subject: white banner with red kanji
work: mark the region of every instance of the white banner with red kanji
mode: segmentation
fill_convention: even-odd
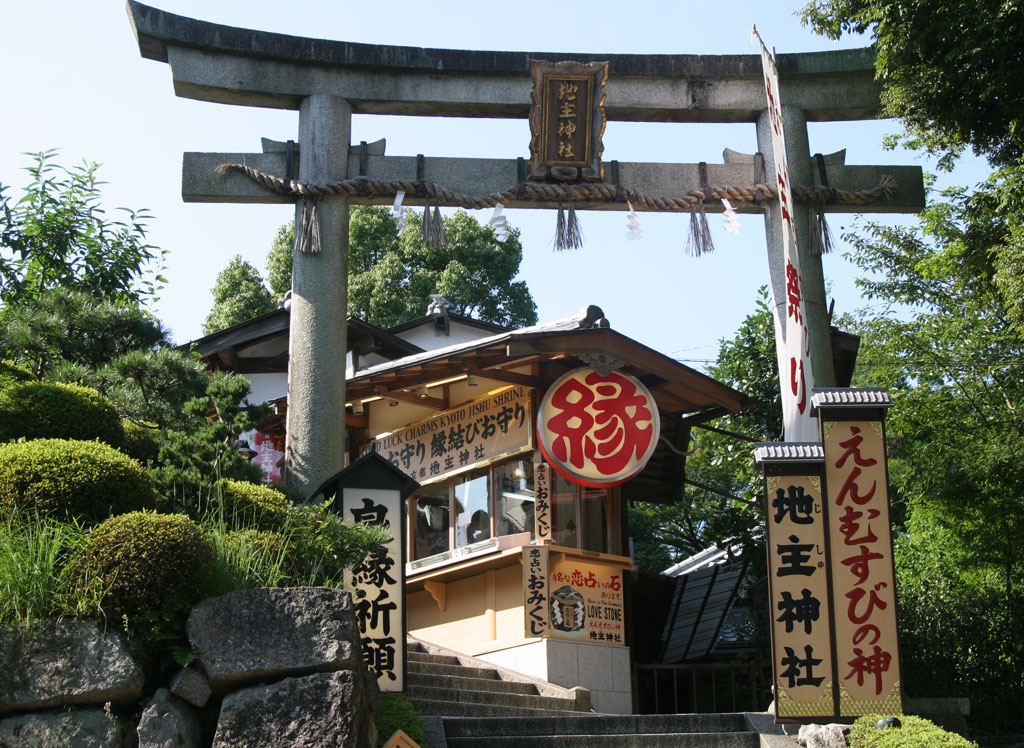
[[[782,222],[783,256],[785,262],[786,284],[785,299],[780,301],[774,288],[773,312],[783,409],[784,439],[791,442],[817,441],[817,427],[810,415],[810,389],[814,384],[810,352],[810,346],[794,217],[793,202],[786,155],[785,136],[777,70],[774,59],[755,29],[751,33],[761,45],[765,89],[772,134],[772,147]],[[785,318],[781,316],[784,308]]]

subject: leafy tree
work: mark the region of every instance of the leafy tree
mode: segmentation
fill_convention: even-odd
[[[3,325],[0,329],[0,349],[4,358],[26,368],[40,378],[47,374],[58,362],[66,362],[96,369],[130,350],[147,349],[166,342],[167,332],[152,315],[135,305],[118,304],[73,288],[51,288],[3,310]]]
[[[740,552],[760,570],[764,567],[762,510],[715,492],[687,485],[684,501],[674,505],[637,504],[629,509],[629,521],[639,564],[650,571],[662,571],[668,564],[655,568],[644,563],[664,563],[666,550],[671,563],[681,560],[714,544],[741,548]],[[781,408],[772,318],[766,288],[761,287],[753,314],[747,315],[733,339],[721,341],[718,362],[708,370],[710,376],[753,397],[754,404],[743,414],[725,417],[715,422],[715,428],[768,442],[782,433]],[[753,466],[751,443],[716,431],[694,429],[695,453],[687,459],[687,477],[692,481],[750,501],[761,501],[763,494],[760,472]]]
[[[1012,164],[1024,157],[1024,79],[1020,74],[1021,48],[1024,43],[1024,12],[1018,0],[974,0],[970,2],[936,2],[932,0],[812,0],[803,7],[802,20],[817,32],[837,40],[843,33],[870,33],[877,51],[876,67],[878,80],[884,85],[883,100],[889,115],[903,120],[912,144],[940,154],[956,154],[969,147],[1001,164]]]
[[[987,198],[952,189],[928,207],[918,228],[895,228],[869,223],[859,235],[847,237],[854,247],[853,260],[866,273],[861,285],[869,298],[883,302],[881,312],[861,315],[857,323],[862,340],[858,383],[888,387],[894,403],[887,421],[891,479],[900,531],[897,557],[907,690],[913,694],[937,695],[936,688],[972,697],[974,717],[1009,725],[1021,721],[1016,707],[1024,696],[1024,650],[1011,633],[1024,627],[1024,553],[1018,541],[1024,531],[1024,442],[1024,338],[1012,320],[997,283],[991,248],[1006,222],[999,214],[985,212]],[[938,636],[935,617],[941,615],[943,628],[966,625],[966,613],[984,617],[969,626],[970,639],[950,631]],[[941,667],[934,656],[937,640],[948,644]]]
[[[257,269],[237,254],[218,276],[213,290],[214,304],[204,323],[204,334],[209,334],[249,320],[275,310],[277,306],[269,291],[265,287]]]
[[[156,272],[150,272],[150,266],[161,262],[165,253],[146,243],[145,212],[121,208],[125,220],[110,220],[100,206],[101,196],[96,163],[85,162],[79,167],[67,168],[53,163],[55,150],[31,154],[36,162],[28,170],[33,179],[18,202],[13,202],[0,183],[0,305],[8,307],[53,288],[69,287],[83,290],[121,304],[139,302],[154,296],[164,279]]]
[[[397,234],[397,224],[388,208],[380,206],[354,206],[350,216],[349,279],[349,313],[385,328],[424,315],[432,294],[442,294],[452,305],[453,311],[511,327],[519,327],[537,323],[536,307],[525,282],[513,280],[518,272],[523,254],[518,231],[514,229],[503,244],[496,242],[492,228],[460,210],[443,219],[448,242],[447,249],[431,250],[422,241],[420,215],[410,212],[407,227],[400,238]],[[291,250],[294,234],[294,223],[279,230],[268,259],[268,272],[273,290],[279,294],[291,287]]]
[[[267,283],[273,296],[277,298],[283,298],[291,289],[293,247],[294,243],[294,220],[288,224],[280,226],[267,256]]]

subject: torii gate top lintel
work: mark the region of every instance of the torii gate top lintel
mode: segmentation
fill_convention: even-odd
[[[298,109],[305,94],[327,93],[351,100],[354,113],[473,117],[521,118],[529,115],[530,60],[608,61],[611,74],[605,111],[609,121],[754,122],[765,108],[760,55],[606,54],[435,49],[324,40],[225,26],[173,14],[129,0],[129,14],[142,57],[171,64],[177,95],[219,103]],[[854,120],[878,117],[881,111],[871,48],[778,55],[779,72],[786,81],[787,103],[802,109],[808,121]],[[430,86],[402,86],[401,100],[390,93],[397,87],[369,86],[351,75],[360,72],[375,75],[431,77]],[[485,91],[469,91],[457,81],[481,75],[496,79]],[[223,71],[247,69],[250,75],[233,75],[231,89],[224,86]],[[687,96],[666,90],[682,81],[689,82]],[[343,88],[337,77],[323,75],[325,70],[349,75]],[[317,68],[319,78],[308,74]]]

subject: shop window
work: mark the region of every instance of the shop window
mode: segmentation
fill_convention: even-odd
[[[495,468],[495,481],[498,491],[498,535],[502,536],[530,532],[533,539],[534,534],[534,495],[533,462],[527,459],[505,463]]]
[[[421,559],[492,538],[528,532],[534,539],[534,466],[531,458],[515,458],[500,464],[466,473],[420,489],[410,503],[410,558]],[[619,543],[615,542],[618,530],[618,495],[606,489],[580,487],[555,472],[552,482],[552,524],[553,540],[556,545],[607,553],[620,553]]]
[[[460,547],[491,538],[489,473],[486,469],[459,476],[455,479],[455,501],[456,513],[455,546]]]
[[[426,486],[420,494],[416,496],[414,505],[415,517],[413,534],[414,538],[415,558],[421,558],[449,550],[449,505],[448,484],[444,483],[434,487]]]

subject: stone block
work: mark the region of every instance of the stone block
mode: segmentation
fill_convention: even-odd
[[[28,630],[13,626],[0,627],[0,712],[29,711],[64,705],[81,704],[126,703],[138,700],[142,695],[144,676],[142,668],[132,656],[123,635],[113,631],[104,632],[94,621],[42,621]]]
[[[157,690],[142,714],[138,726],[138,748],[200,748],[205,745],[199,715],[193,707],[171,694],[167,689],[162,688]]]
[[[212,748],[264,748],[268,746],[287,746],[291,748],[365,748],[376,744],[376,732],[369,707],[361,690],[360,676],[350,671],[340,671],[286,679],[270,685],[246,688],[230,694],[224,699]]]
[[[89,748],[127,748],[123,728],[102,710],[96,708],[38,712],[0,719],[0,745],[4,748]]]
[[[186,667],[177,673],[170,682],[168,687],[171,693],[188,703],[198,708],[204,707],[211,695],[211,688],[205,677],[194,668]]]
[[[298,588],[259,588],[239,591],[201,601],[190,612],[186,626],[189,643],[216,696],[252,684],[315,673],[359,668],[359,642],[349,592],[321,587]]]

